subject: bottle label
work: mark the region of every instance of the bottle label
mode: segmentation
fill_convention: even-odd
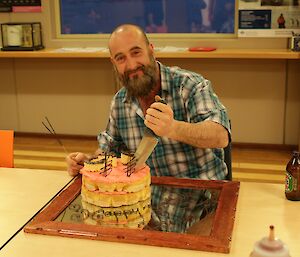
[[[295,190],[296,192],[297,188],[297,181],[290,173],[286,172],[285,190],[285,192],[289,193],[290,192],[294,191]]]

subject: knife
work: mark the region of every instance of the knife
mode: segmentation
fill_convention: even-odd
[[[138,146],[136,151],[134,155],[136,162],[135,169],[137,170],[145,165],[146,160],[148,159],[158,142],[158,137],[150,128],[146,127],[144,131],[144,134],[142,139]],[[165,100],[158,96],[155,96],[155,100],[156,102],[160,102],[166,104]]]

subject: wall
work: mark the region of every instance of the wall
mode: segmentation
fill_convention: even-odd
[[[0,58],[0,128],[12,129],[24,132],[46,132],[40,123],[46,115],[55,126],[57,133],[94,135],[105,128],[108,114],[110,101],[115,91],[112,69],[109,59],[25,59]],[[300,61],[292,60],[210,59],[160,59],[166,65],[176,65],[201,73],[213,82],[214,89],[228,109],[233,127],[233,142],[284,144],[298,144],[300,118],[300,94],[299,79]],[[46,48],[64,47],[106,46],[107,39],[58,39],[55,35],[55,23],[53,17],[53,1],[43,1],[43,12],[35,14],[12,14],[0,13],[0,22],[19,21],[41,21],[43,26],[43,32]],[[286,48],[287,39],[243,39],[239,38],[229,39],[176,39],[164,39],[151,37],[156,46],[172,45],[181,46],[205,45],[211,45],[222,48]]]

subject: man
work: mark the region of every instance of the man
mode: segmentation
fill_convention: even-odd
[[[159,141],[147,162],[153,176],[170,176],[209,179],[224,179],[227,173],[227,169],[224,160],[223,148],[228,144],[230,131],[229,122],[225,108],[219,101],[212,89],[210,82],[198,74],[175,67],[167,67],[155,60],[153,46],[148,40],[144,32],[135,25],[126,24],[118,27],[113,31],[109,40],[109,48],[112,62],[116,75],[117,81],[122,87],[113,98],[110,116],[106,131],[102,132],[98,137],[100,149],[104,151],[113,151],[118,154],[122,151],[135,151],[142,138],[146,125],[159,137]],[[70,175],[76,175],[82,167],[79,163],[91,157],[82,153],[72,153],[67,157],[68,171]],[[167,104],[154,101],[156,94],[164,99]]]

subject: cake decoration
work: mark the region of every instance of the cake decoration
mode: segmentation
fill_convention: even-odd
[[[81,170],[82,178],[82,187],[81,191],[82,205],[84,209],[84,221],[88,224],[92,224],[104,226],[137,228],[141,229],[149,223],[151,216],[151,194],[150,181],[151,183],[150,169],[147,165],[137,170],[136,171],[134,154],[127,152],[121,154],[121,158],[117,158],[115,155],[106,153],[98,156],[88,161],[84,162],[84,166]]]
[[[125,151],[121,153],[121,161],[125,166],[124,172],[128,175],[126,176],[131,176],[131,174],[135,172],[136,161],[134,153],[129,151]]]

